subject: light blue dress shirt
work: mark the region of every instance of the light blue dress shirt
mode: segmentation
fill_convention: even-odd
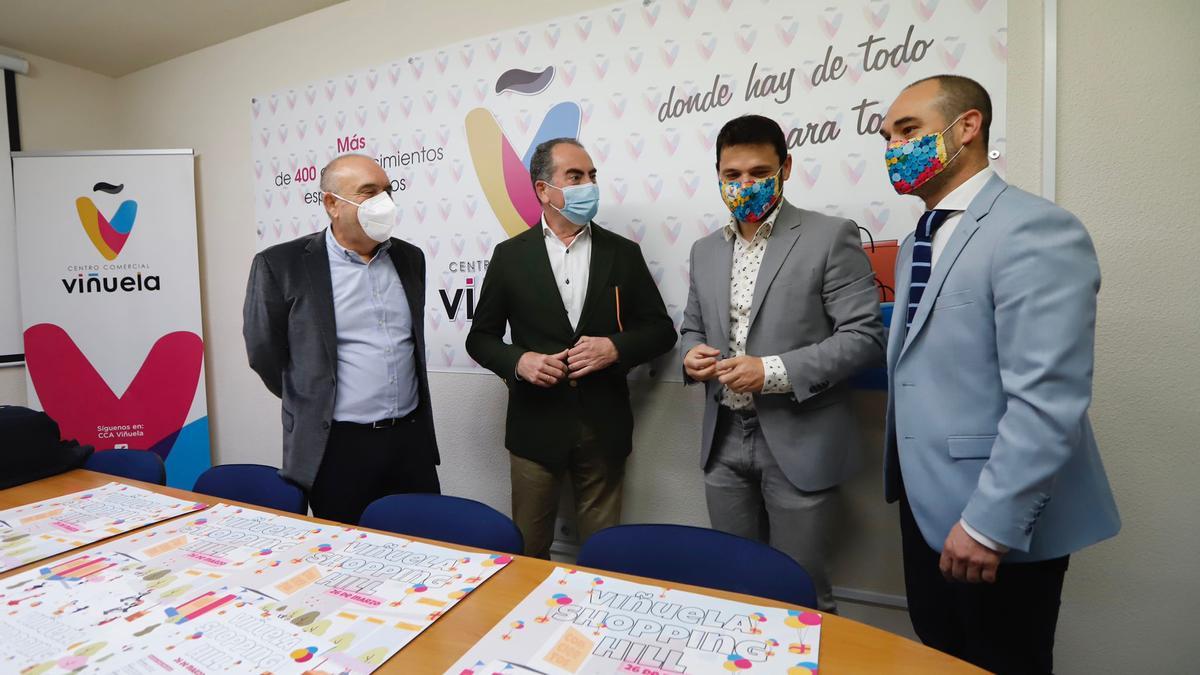
[[[388,251],[392,242],[383,242],[369,262],[338,244],[331,230],[326,229],[326,238],[332,285],[336,327],[337,357],[337,381],[333,418],[338,421],[364,423],[405,416],[417,408],[419,400],[414,349],[413,319],[404,288]]]

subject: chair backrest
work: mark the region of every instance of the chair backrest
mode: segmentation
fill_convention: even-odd
[[[94,452],[85,462],[83,468],[94,471],[160,485],[166,485],[166,473],[164,463],[157,453],[145,450],[125,449],[111,449]]]
[[[359,521],[360,526],[513,554],[523,554],[524,544],[522,535],[511,519],[488,505],[465,498],[433,494],[395,494],[375,500],[366,508]]]
[[[578,557],[578,565],[773,599],[810,608],[815,607],[817,600],[812,580],[802,566],[785,554],[762,543],[710,529],[680,525],[658,524],[636,524],[611,527],[598,532],[585,542]]]
[[[220,498],[239,501],[302,515],[307,514],[308,507],[306,495],[300,487],[279,475],[277,468],[258,464],[226,464],[212,467],[200,475],[192,491]]]

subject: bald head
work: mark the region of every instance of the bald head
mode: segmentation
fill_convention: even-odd
[[[372,181],[380,185],[384,185],[390,182],[385,173],[372,158],[359,154],[344,154],[333,159],[322,169],[319,186],[322,192],[332,192],[342,195],[354,192],[359,183]]]
[[[970,78],[954,75],[938,75],[919,80],[905,89],[920,87],[928,89],[935,105],[940,111],[947,125],[968,111],[975,110],[981,114],[980,134],[984,147],[989,143],[990,126],[993,114],[990,96],[984,87]]]

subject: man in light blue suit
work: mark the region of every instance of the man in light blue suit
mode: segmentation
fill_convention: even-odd
[[[1096,300],[1101,275],[1091,239],[1079,219],[1052,203],[1007,184],[987,166],[991,99],[978,83],[959,76],[938,76],[912,84],[896,98],[883,124],[889,178],[899,193],[920,196],[927,209],[901,247],[896,266],[896,298],[887,353],[889,381],[884,474],[886,499],[900,502],[906,585],[912,625],[925,643],[996,672],[1050,672],[1059,601],[1069,555],[1118,533],[1120,521],[1087,414],[1091,398]]]

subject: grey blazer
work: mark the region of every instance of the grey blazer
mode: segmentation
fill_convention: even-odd
[[[336,390],[336,330],[331,277],[324,231],[270,247],[254,256],[243,311],[243,333],[250,365],[271,392],[282,399],[283,450],[282,475],[310,490],[324,454],[331,424]],[[425,264],[421,249],[393,237],[388,252],[402,282],[413,319],[414,349],[420,403],[415,413],[428,434],[431,464],[439,461],[433,422],[426,367],[424,334]]]
[[[1116,534],[1121,523],[1087,414],[1091,398],[1096,301],[1101,275],[1092,242],[1081,221],[1055,204],[1016,188],[994,175],[971,203],[948,240],[924,292],[910,331],[905,332],[913,238],[906,238],[896,259],[896,305],[888,347],[889,386],[884,473],[886,499],[896,501],[904,489],[925,542],[937,552],[960,517],[982,534],[1011,548],[1004,560],[1024,563],[1061,557]]]
[[[816,491],[835,486],[849,477],[861,462],[859,426],[852,412],[847,378],[866,367],[883,363],[884,349],[882,322],[874,276],[855,222],[797,208],[783,201],[755,284],[746,353],[756,356],[780,355],[792,386],[791,394],[753,395],[760,423],[774,458],[790,482],[801,490]],[[733,244],[720,230],[700,239],[691,248],[689,295],[681,329],[681,354],[704,342],[726,354],[730,349],[730,290]],[[705,382],[706,398],[701,451],[701,468],[708,466],[723,386],[715,379]]]

